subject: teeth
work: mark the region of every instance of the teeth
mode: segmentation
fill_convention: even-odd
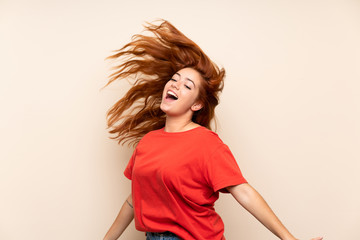
[[[168,91],[167,94],[171,95],[177,98],[179,97],[173,92],[171,91]]]

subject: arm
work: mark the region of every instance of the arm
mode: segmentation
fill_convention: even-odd
[[[258,220],[267,228],[278,237],[283,240],[297,240],[285,227],[277,217],[266,202],[258,192],[252,187],[249,184],[245,183],[239,185],[227,187],[227,189],[240,204]],[[320,240],[323,238],[315,238],[312,240]]]
[[[134,213],[133,208],[127,203],[129,202],[132,206],[132,195],[130,194],[127,199],[128,202],[125,201],[121,208],[119,213],[114,222],[108,231],[104,238],[104,240],[114,240],[118,239],[133,219],[134,217]]]

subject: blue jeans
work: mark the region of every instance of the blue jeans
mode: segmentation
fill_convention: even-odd
[[[157,233],[153,232],[147,232],[146,235],[146,240],[181,240],[176,235],[170,232]]]

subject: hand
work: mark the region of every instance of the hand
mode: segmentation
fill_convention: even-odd
[[[322,240],[324,238],[322,237],[317,237],[315,238],[310,239],[312,240]],[[298,240],[300,239],[295,239]]]

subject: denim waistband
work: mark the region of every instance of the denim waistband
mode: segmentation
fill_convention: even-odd
[[[167,231],[165,232],[146,232],[147,237],[148,236],[157,237],[177,237],[177,235],[171,232]]]

